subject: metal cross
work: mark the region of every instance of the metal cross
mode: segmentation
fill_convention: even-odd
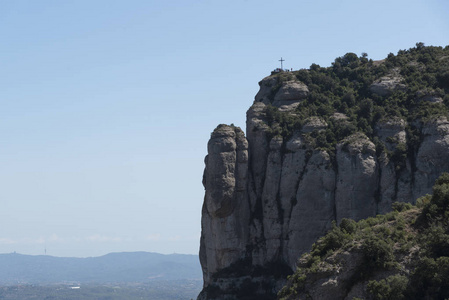
[[[281,70],[283,70],[283,61],[286,61],[282,59],[282,56],[280,60],[279,60],[281,63]]]

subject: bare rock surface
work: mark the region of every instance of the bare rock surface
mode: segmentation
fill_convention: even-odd
[[[417,154],[416,163],[416,169],[413,193],[415,198],[417,197],[431,192],[431,188],[439,174],[449,169],[449,142],[449,122],[446,117],[440,117],[438,119],[426,122],[422,128],[423,140]]]
[[[341,143],[337,145],[337,157],[338,173],[335,199],[336,211],[335,219],[339,222],[343,218],[349,218],[359,220],[376,214],[376,196],[378,185],[378,164],[376,156],[375,146],[364,134],[358,133],[347,138]]]
[[[436,103],[442,103],[443,101],[442,97],[436,92],[434,90],[424,89],[426,90],[421,90],[416,93],[416,96],[418,100],[427,102]]]
[[[307,133],[312,132],[315,130],[319,131],[324,130],[327,128],[328,124],[322,119],[318,117],[311,117],[307,119],[301,130],[302,133]]]
[[[335,112],[332,116],[332,118],[335,120],[345,120],[349,119],[345,114],[336,112],[336,114]]]
[[[200,254],[200,260],[202,265],[205,283],[209,282],[212,275],[219,270],[227,267],[241,258],[245,250],[248,235],[249,209],[246,197],[246,192],[248,168],[248,143],[242,131],[238,128],[221,124],[212,134],[208,146],[208,155],[205,160],[206,166],[203,182],[206,190],[202,214],[202,234]]]
[[[269,104],[271,102],[270,98],[272,97],[272,93],[274,89],[278,83],[278,77],[272,76],[268,76],[260,81],[259,84],[260,88],[258,93],[256,94],[255,98],[255,102],[261,102],[265,104]]]
[[[282,84],[282,85],[274,97],[273,106],[279,107],[288,106],[289,108],[293,108],[297,106],[291,106],[300,102],[307,96],[309,92],[308,88],[305,84],[301,82],[296,80],[291,80],[293,81],[288,81]]]
[[[403,78],[399,75],[397,71],[383,77],[373,83],[370,87],[370,89],[372,92],[381,96],[385,96],[389,95],[395,91],[400,90],[405,90],[406,86],[403,82]]]
[[[399,143],[406,143],[406,133],[405,131],[406,123],[403,119],[393,117],[393,118],[382,119],[376,124],[375,129],[377,135],[383,143],[387,146],[388,150],[394,150],[394,147]]]
[[[307,97],[309,91],[307,85],[297,80],[292,73],[285,73],[282,77],[278,76],[268,76],[259,82],[260,89],[255,98],[255,102],[260,102],[266,105],[270,104],[278,108],[282,111],[290,111],[295,109],[300,101]]]

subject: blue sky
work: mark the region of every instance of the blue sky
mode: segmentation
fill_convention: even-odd
[[[149,0],[105,1],[1,0],[0,5],[0,175],[0,253],[17,252],[28,254],[48,254],[58,256],[95,256],[117,251],[149,251],[165,253],[197,253],[199,246],[201,207],[204,193],[201,180],[210,132],[220,123],[232,123],[245,128],[245,114],[258,90],[258,82],[280,64],[278,60],[283,56],[285,68],[308,68],[313,62],[328,67],[334,59],[348,52],[366,53],[375,60],[422,42],[428,45],[449,45],[449,3],[445,0],[373,1],[347,0],[281,1],[229,0],[153,1]]]

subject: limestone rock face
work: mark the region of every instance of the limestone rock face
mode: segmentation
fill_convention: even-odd
[[[323,120],[318,117],[311,117],[307,119],[301,130],[302,133],[307,133],[312,132],[315,130],[319,131],[324,130],[327,128],[328,124]]]
[[[246,196],[246,190],[248,174],[248,143],[241,130],[232,126],[221,125],[213,132],[208,145],[208,155],[205,160],[206,167],[203,182],[206,190],[202,214],[202,229],[203,233],[201,243],[200,258],[205,276],[204,280],[206,284],[210,281],[210,276],[219,270],[226,268],[241,258],[244,254],[248,235],[249,209]]]
[[[436,178],[443,172],[449,169],[449,144],[449,123],[446,117],[441,117],[435,120],[424,123],[422,128],[423,140],[418,150],[416,162],[416,171],[414,183],[413,195],[417,197],[431,192],[431,188],[435,182]]]
[[[421,101],[425,101],[433,103],[442,103],[443,101],[443,100],[440,96],[432,95],[427,95],[425,96],[420,99]]]
[[[332,117],[334,120],[343,121],[349,119],[345,114],[336,112],[336,113],[333,114]]]
[[[395,201],[408,201],[412,198],[411,189],[411,182],[412,174],[410,161],[406,161],[406,168],[402,169],[401,172],[396,172],[396,168],[394,164],[387,155],[385,152],[378,158],[380,171],[379,177],[380,183],[379,188],[378,213],[383,214],[391,210],[391,204]],[[405,127],[407,123],[403,120],[398,118],[393,118],[379,121],[375,127],[376,134],[390,153],[394,153],[399,145],[407,143]]]
[[[318,148],[310,141],[310,136],[328,128],[328,123],[316,116],[304,121],[302,128],[287,136],[274,135],[267,119],[266,106],[285,101],[300,101],[307,93],[303,83],[288,81],[280,82],[271,76],[260,81],[260,90],[253,105],[247,112],[246,138],[242,130],[233,126],[219,125],[212,134],[208,146],[208,154],[205,160],[204,185],[206,189],[202,214],[202,228],[200,258],[204,276],[204,288],[198,299],[240,299],[248,293],[255,298],[275,299],[276,293],[285,281],[286,276],[294,271],[299,257],[311,248],[313,243],[330,229],[333,221],[338,223],[344,218],[360,219],[390,211],[392,201],[413,201],[429,192],[436,179],[443,171],[449,171],[449,121],[444,117],[428,121],[418,120],[413,124],[407,124],[405,120],[394,118],[380,120],[375,127],[372,140],[362,133],[356,133],[338,142],[335,150]],[[319,283],[326,287],[325,294],[315,294],[313,299],[335,299],[334,291],[342,290],[335,287],[338,282],[329,281]],[[407,148],[409,136],[405,129],[411,126],[415,129],[417,143],[411,149]],[[335,114],[331,117],[344,125],[348,117],[342,114]],[[400,81],[392,79],[388,88],[395,89]],[[342,255],[341,259],[350,266],[351,260]],[[384,150],[380,150],[375,146],[374,142],[383,144]],[[277,98],[276,88],[284,94]]]
[[[416,96],[418,100],[427,102],[436,103],[442,103],[443,101],[443,100],[439,94],[432,90],[430,90],[424,89],[426,90],[421,90],[416,93]]]
[[[293,102],[298,102],[305,98],[309,91],[307,86],[303,83],[295,80],[284,82],[281,87],[275,95],[273,105],[279,107],[283,105],[289,105]]]
[[[405,131],[406,123],[404,120],[397,118],[390,118],[392,119],[383,120],[379,121],[375,127],[377,135],[380,139],[386,146],[388,150],[393,151],[395,147],[398,143],[406,143],[406,133]]]
[[[370,89],[372,92],[381,96],[385,96],[389,95],[395,91],[396,90],[404,90],[406,89],[406,85],[401,82],[403,82],[403,78],[397,73],[399,72],[393,72],[392,74],[382,77],[371,85]]]
[[[283,77],[275,76],[270,76],[265,78],[259,82],[260,89],[255,98],[255,102],[261,102],[266,105],[270,104],[278,108],[282,111],[290,111],[297,107],[298,103],[308,96],[309,91],[307,85],[299,81],[290,73],[285,73]]]
[[[298,258],[298,254],[310,250],[310,246],[315,242],[316,236],[320,236],[325,232],[331,228],[331,223],[335,218],[335,194],[336,175],[327,152],[315,150],[308,159],[308,153],[304,153],[303,157],[305,161],[304,170],[298,180],[297,188],[295,194],[291,195],[291,206],[288,212],[288,218],[284,224],[286,228],[284,229],[287,233],[285,240],[285,249],[283,258],[292,270],[296,268],[296,262]]]
[[[270,76],[263,79],[259,82],[260,89],[258,93],[256,94],[255,98],[255,102],[261,102],[265,104],[268,104],[273,100],[269,98],[272,98],[274,90],[277,85],[279,80],[278,78],[273,76]]]
[[[336,205],[336,219],[339,223],[343,217],[358,220],[375,215],[377,210],[376,197],[379,177],[378,165],[375,148],[374,144],[362,133],[351,135],[341,143],[337,145],[337,158],[338,172],[335,201]]]

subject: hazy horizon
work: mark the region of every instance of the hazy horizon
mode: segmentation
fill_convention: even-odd
[[[26,254],[17,252],[1,253],[0,254],[1,255],[9,255],[14,254],[26,256],[46,256],[60,258],[93,258],[116,254],[122,254],[143,253],[154,254],[168,256],[176,255],[195,256],[199,256],[199,254],[174,253],[163,253],[147,251],[140,251],[136,250],[138,251],[128,251],[114,252],[110,252],[103,254],[92,256],[65,256],[51,255],[47,253],[41,254]]]
[[[0,33],[2,44],[0,59],[0,139],[0,200],[3,205],[0,215],[0,253],[44,254],[61,257],[92,257],[114,252],[144,251],[160,253],[198,254],[201,228],[201,210],[204,194],[202,176],[209,135],[219,123],[232,123],[245,129],[245,114],[258,90],[258,82],[281,64],[278,59],[284,58],[284,68],[295,70],[308,67],[313,63],[328,67],[338,57],[350,51],[360,55],[365,51],[372,60],[383,59],[391,52],[414,47],[416,42],[443,47],[449,44],[448,2],[443,0],[395,1],[330,1],[263,1],[247,0],[213,1],[198,0],[186,1],[87,1],[17,0],[0,3]]]

